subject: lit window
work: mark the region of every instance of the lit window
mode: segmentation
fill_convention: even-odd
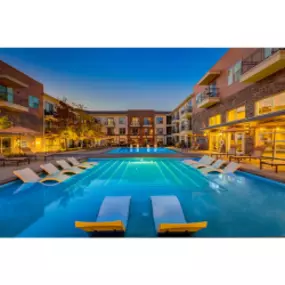
[[[281,110],[285,110],[285,92],[282,93],[268,98],[266,98],[261,100],[257,102],[256,103],[256,115],[261,115],[273,112],[276,112]]]
[[[221,124],[221,115],[219,114],[214,116],[213,116],[209,118],[209,126],[217,125]]]
[[[31,108],[38,109],[39,107],[40,102],[38,98],[34,96],[29,96],[29,107]]]
[[[245,118],[245,106],[241,106],[241,107],[231,110],[227,112],[227,122],[233,121],[240,120]]]

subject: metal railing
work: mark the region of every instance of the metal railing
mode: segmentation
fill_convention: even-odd
[[[54,116],[57,114],[53,109],[53,111],[49,110],[44,110],[44,115],[47,116],[49,115]]]
[[[179,128],[172,128],[172,133],[179,133]]]
[[[242,69],[241,73],[243,74],[251,69],[263,61],[271,56],[277,52],[281,50],[285,50],[285,48],[259,48],[250,55],[242,60]]]
[[[192,130],[192,126],[190,125],[182,125],[181,127],[181,131],[191,131]]]
[[[209,98],[215,98],[219,97],[219,89],[215,87],[216,88],[211,88],[210,87],[206,88],[201,94],[200,92],[200,95],[196,97],[196,102],[197,104],[201,104],[204,101]]]
[[[130,125],[132,127],[140,127],[140,123],[138,122],[131,122]]]

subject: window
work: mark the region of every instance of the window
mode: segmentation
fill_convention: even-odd
[[[272,55],[272,48],[265,48],[264,51],[264,57],[266,58]]]
[[[13,103],[14,99],[14,93],[13,88],[8,87],[1,85],[0,86],[0,98],[3,100],[7,101],[11,103]]]
[[[44,109],[45,115],[53,115],[54,113],[54,109],[55,109],[53,104],[49,103],[50,102],[45,102],[45,106]]]
[[[285,92],[282,93],[268,98],[266,98],[261,100],[257,102],[256,103],[256,115],[260,115],[269,113],[274,112],[280,111],[281,110],[285,110]]]
[[[209,126],[217,125],[221,124],[221,115],[219,114],[214,116],[213,116],[209,118]]]
[[[163,135],[163,128],[157,128],[156,130],[156,134],[159,135]]]
[[[114,124],[114,118],[107,118],[107,125],[109,126],[113,126]]]
[[[125,135],[126,133],[126,129],[124,128],[119,128],[119,134],[121,135]]]
[[[131,121],[131,125],[139,125],[139,118],[137,117],[132,117]]]
[[[40,102],[38,98],[33,96],[29,96],[29,107],[32,108],[37,109],[39,108],[39,104]]]
[[[163,124],[164,120],[163,121],[163,117],[156,117],[156,124]]]
[[[198,95],[197,93],[196,99],[196,103],[197,105],[201,103],[202,99],[202,95],[200,92]]]
[[[244,119],[245,117],[245,106],[240,106],[242,107],[239,107],[235,109],[231,110],[227,112],[227,122],[238,120]]]
[[[119,124],[125,124],[125,118],[124,117],[120,117],[119,120]]]
[[[144,123],[142,124],[146,125],[150,125],[151,123],[151,118],[149,117],[145,117],[144,119]]]
[[[242,62],[240,59],[237,63],[228,70],[228,85],[230,85],[235,82],[239,82],[240,80],[242,68]]]

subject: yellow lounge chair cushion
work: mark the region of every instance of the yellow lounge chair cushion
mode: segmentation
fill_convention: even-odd
[[[168,223],[160,224],[160,225],[158,229],[158,233],[173,232],[196,232],[199,230],[207,227],[207,222],[205,221],[201,222],[187,223],[178,223],[166,224]]]
[[[125,231],[125,227],[122,221],[120,220],[116,221],[112,221],[100,222],[84,222],[76,221],[75,223],[75,227],[84,230],[82,231],[90,232],[101,231],[105,232],[112,231]]]

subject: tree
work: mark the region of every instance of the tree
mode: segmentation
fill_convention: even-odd
[[[0,119],[0,129],[4,129],[8,128],[12,126],[12,122],[9,120],[8,116],[1,116]]]

